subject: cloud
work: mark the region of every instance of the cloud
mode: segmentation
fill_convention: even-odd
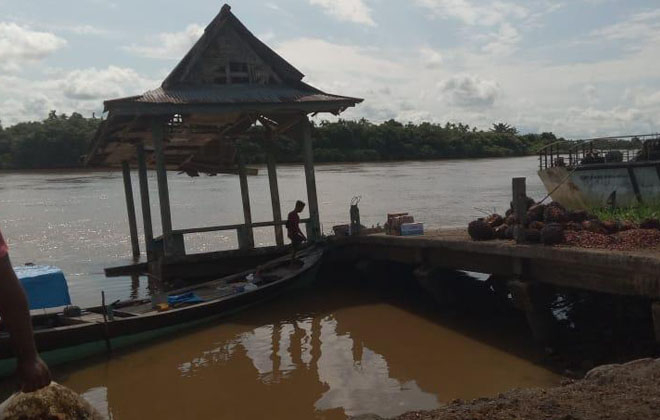
[[[439,83],[438,85],[442,97],[449,99],[450,102],[455,105],[468,108],[475,107],[489,107],[493,105],[500,91],[500,86],[496,81],[483,79],[479,76],[466,74],[452,77]]]
[[[499,24],[510,18],[522,19],[527,17],[530,13],[528,9],[512,2],[502,1],[495,1],[477,4],[473,1],[467,0],[412,0],[417,4],[427,9],[431,12],[433,17],[445,19],[451,18],[459,20],[468,25],[480,25],[491,26]]]
[[[365,4],[364,0],[307,0],[313,5],[319,6],[323,9],[325,13],[339,20],[372,26],[377,26],[371,15],[371,9]]]
[[[139,94],[158,85],[158,81],[150,79],[141,75],[133,69],[110,66],[104,69],[89,68],[70,71],[65,71],[54,69],[47,71],[41,79],[33,80],[13,75],[0,75],[0,118],[5,126],[28,120],[40,120],[46,117],[50,110],[67,113],[78,112],[90,117],[94,112],[101,114],[103,107],[103,100],[132,95]]]
[[[434,49],[427,46],[419,48],[419,52],[421,56],[422,60],[425,64],[426,68],[430,69],[434,69],[440,67],[443,61],[443,57],[441,53],[435,49]]]
[[[656,41],[660,40],[660,9],[655,9],[633,14],[626,20],[593,31],[591,34],[594,39],[599,40],[605,39],[615,41],[632,41],[636,44],[642,41]]]
[[[34,31],[22,26],[9,22],[0,22],[0,70],[9,71],[17,71],[21,69],[24,64],[29,63],[37,62],[44,59],[56,51],[64,47],[67,41],[51,33]]]
[[[68,73],[61,82],[62,92],[66,98],[77,100],[103,100],[115,98],[122,96],[139,94],[150,88],[157,86],[151,81],[142,77],[133,69],[114,66],[109,66],[108,68],[99,70],[95,68],[76,70]]]
[[[105,35],[109,34],[109,31],[98,27],[86,24],[81,25],[77,25],[66,28],[69,31],[78,35]]]
[[[510,24],[505,22],[506,23],[501,24],[498,32],[489,36],[489,42],[482,47],[483,51],[492,55],[499,56],[509,55],[516,51],[517,45],[520,41],[521,37],[517,29]]]
[[[199,38],[203,35],[205,29],[201,25],[195,24],[190,24],[183,31],[170,33],[161,33],[152,37],[148,40],[148,45],[141,45],[133,44],[123,47],[123,49],[132,53],[149,58],[162,59],[179,59],[185,55]]]

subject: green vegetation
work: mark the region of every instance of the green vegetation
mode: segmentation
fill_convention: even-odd
[[[472,158],[522,156],[532,154],[544,145],[559,140],[551,133],[520,135],[516,128],[504,123],[496,124],[488,131],[481,131],[464,124],[447,123],[443,125],[430,123],[406,124],[391,120],[376,125],[364,119],[357,121],[322,122],[314,125],[312,135],[314,140],[315,158],[317,162],[362,162],[408,160],[426,160],[456,158]],[[100,120],[85,118],[76,112],[69,116],[52,111],[45,120],[38,122],[25,122],[3,129],[0,123],[0,169],[72,168],[81,166],[81,156],[87,153]],[[262,127],[256,127],[248,133],[248,138],[242,146],[250,163],[265,163]],[[302,162],[302,152],[300,142],[284,137],[277,142],[276,154],[278,161],[285,163]]]
[[[340,120],[336,122],[322,122],[314,127],[312,135],[314,139],[315,157],[316,162],[365,162],[376,161],[421,160],[523,156],[533,154],[542,146],[559,140],[551,133],[519,135],[517,130],[507,124],[495,124],[491,130],[481,131],[464,124],[447,123],[443,125],[430,123],[412,124],[403,124],[392,119],[377,125],[363,119],[358,121]],[[283,139],[277,143],[277,157],[280,162],[298,162],[302,160],[300,144],[290,139]],[[252,163],[260,163],[265,161],[265,155],[261,147],[261,131],[255,128],[251,136],[251,140],[245,143],[244,148]]]
[[[590,210],[591,213],[603,221],[628,221],[639,224],[648,219],[660,219],[660,202],[653,203],[645,203],[623,208],[594,208]]]
[[[52,111],[46,119],[41,122],[28,122],[20,123],[6,129],[0,124],[0,168],[7,169],[68,168],[81,166],[81,156],[86,153],[100,120],[96,119],[88,119],[77,113],[73,113],[69,116]]]

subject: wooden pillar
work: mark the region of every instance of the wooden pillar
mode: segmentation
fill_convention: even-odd
[[[308,205],[311,222],[311,230],[308,234],[308,240],[312,242],[321,239],[320,219],[315,178],[315,173],[313,155],[313,149],[311,133],[311,124],[306,117],[300,125],[300,129],[303,145],[303,152],[306,180]]]
[[[146,161],[143,143],[137,146],[138,170],[140,188],[141,206],[142,212],[144,233],[147,255],[149,260],[153,258],[153,229],[151,213],[149,192]]]
[[[139,243],[137,229],[135,206],[131,178],[130,167],[128,161],[123,161],[122,164],[124,186],[127,209],[131,243],[133,257],[139,258],[140,254]]]
[[[512,280],[507,284],[515,306],[525,312],[529,326],[536,341],[543,344],[550,344],[555,340],[557,324],[551,309],[552,300],[554,296],[547,286],[541,284],[516,280]]]
[[[243,208],[245,227],[242,231],[239,229],[239,246],[242,248],[254,248],[254,240],[252,224],[251,208],[250,203],[249,188],[245,160],[240,147],[240,143],[237,143],[237,155],[239,175],[240,184]]]
[[[512,183],[513,195],[513,201],[512,199],[514,214],[516,220],[516,224],[514,227],[514,238],[518,244],[525,242],[525,222],[527,211],[526,179],[526,178],[514,178]]]
[[[273,219],[276,224],[274,228],[276,243],[279,247],[284,245],[283,229],[281,224],[282,218],[279,191],[276,167],[276,161],[274,151],[274,140],[272,131],[267,129],[266,134],[267,165],[271,198],[273,214]]]
[[[176,254],[172,236],[172,224],[166,166],[164,151],[164,121],[156,119],[152,121],[152,136],[156,160],[156,165],[159,199],[162,227],[164,247],[164,253],[167,257]]]
[[[660,343],[660,302],[653,302],[652,305],[652,316],[654,324],[654,329],[656,341],[658,343]]]

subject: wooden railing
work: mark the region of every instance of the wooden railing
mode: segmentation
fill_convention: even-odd
[[[544,146],[539,152],[539,166],[541,170],[559,166],[572,167],[600,163],[607,163],[628,162],[645,158],[639,155],[644,142],[660,140],[660,134],[647,134],[643,135],[609,137],[570,141],[558,141]]]
[[[213,226],[196,228],[176,229],[172,231],[172,235],[174,238],[186,235],[200,233],[218,232],[235,230],[237,234],[239,249],[249,249],[255,247],[250,242],[248,233],[249,229],[268,227],[285,226],[287,221],[270,221],[268,222],[260,222],[248,224],[239,224],[229,225]],[[306,219],[301,219],[300,223],[305,225],[308,231],[312,221],[310,217]],[[175,243],[180,242],[175,239]]]

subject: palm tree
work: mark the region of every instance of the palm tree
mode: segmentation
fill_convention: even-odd
[[[492,125],[491,132],[516,135],[517,133],[518,135],[518,130],[514,127],[506,123],[497,123]]]

